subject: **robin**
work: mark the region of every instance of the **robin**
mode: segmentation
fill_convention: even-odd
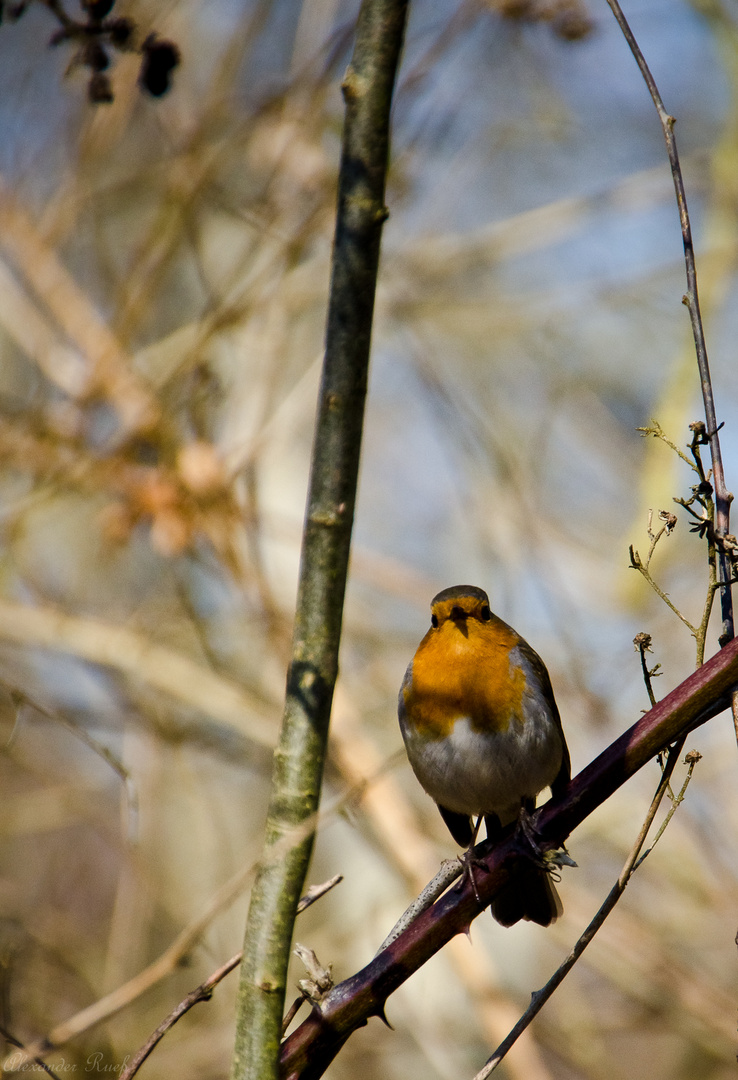
[[[410,764],[424,789],[434,799],[455,841],[468,849],[466,866],[483,816],[489,839],[495,839],[506,825],[521,818],[526,821],[540,791],[549,785],[554,796],[561,794],[570,779],[570,759],[548,672],[539,655],[508,625],[491,612],[487,594],[480,588],[462,585],[443,590],[431,602],[431,625],[407,670],[399,694],[399,720]],[[511,926],[523,918],[548,927],[564,910],[548,871],[533,861],[521,861],[513,870],[507,884],[491,904],[492,913],[503,926]]]

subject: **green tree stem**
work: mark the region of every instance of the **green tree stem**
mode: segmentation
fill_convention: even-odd
[[[372,322],[382,225],[387,215],[384,198],[389,146],[390,107],[405,29],[408,0],[363,0],[358,19],[354,52],[343,85],[346,108],[324,363],[313,449],[291,662],[288,673],[282,729],[275,755],[264,851],[252,893],[237,1002],[236,1040],[232,1071],[233,1080],[269,1080],[277,1077],[287,970],[295,915],[311,855],[314,835],[298,828],[318,809],[331,705],[335,680],[358,474]],[[284,855],[284,839],[294,832],[297,839]]]

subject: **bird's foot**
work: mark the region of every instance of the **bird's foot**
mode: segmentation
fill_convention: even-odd
[[[570,857],[563,843],[560,850],[542,850],[539,841],[539,835],[534,823],[533,818],[526,806],[522,804],[515,830],[515,840],[519,842],[532,862],[541,869],[550,874],[555,874],[556,870],[564,866],[577,866],[576,862]]]
[[[455,887],[457,891],[461,891],[465,886],[468,880],[470,881],[477,903],[481,903],[474,872],[474,868],[485,870],[487,869],[486,865],[482,859],[474,854],[475,850],[474,841],[470,845],[462,855],[458,856],[458,860],[463,867],[463,871],[459,881]]]
[[[539,836],[531,814],[525,805],[521,805],[515,829],[515,840],[525,848],[527,853],[538,866],[544,867],[544,854],[539,845]]]

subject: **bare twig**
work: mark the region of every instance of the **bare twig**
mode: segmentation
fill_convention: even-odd
[[[641,663],[644,680],[650,703],[652,707],[656,705],[656,700],[652,686],[652,678],[656,677],[660,675],[660,664],[656,664],[654,668],[649,670],[646,659],[646,652],[651,650],[651,635],[644,633],[638,633],[634,639],[634,645],[640,656]]]
[[[221,887],[201,916],[183,930],[160,956],[132,978],[103,997],[54,1027],[46,1037],[34,1044],[26,1051],[29,1060],[37,1055],[43,1055],[75,1038],[88,1029],[122,1010],[172,972],[192,950],[215,917],[232,903],[240,895],[254,871],[254,865],[250,864],[242,869]]]
[[[156,420],[159,413],[158,405],[143,381],[135,372],[130,357],[102,319],[92,303],[39,231],[32,218],[4,182],[0,181],[0,234],[2,247],[45,304],[59,328],[84,356],[85,364],[76,371],[76,397],[83,399],[102,390],[118,413],[120,424],[119,437],[150,427]],[[69,393],[73,387],[69,382],[65,387]]]
[[[632,875],[651,851],[662,834],[676,807],[681,801],[694,768],[695,760],[688,754],[688,775],[679,794],[649,849],[641,856],[642,848],[664,795],[669,787],[670,778],[684,743],[686,735],[671,747],[659,784],[639,834],[616,882],[606,899],[569,954],[543,988],[532,995],[531,1004],[511,1031],[476,1075],[473,1080],[484,1080],[493,1072],[568,974],[620,899]]]
[[[706,440],[704,423],[700,421],[690,424],[693,435],[689,447],[691,459],[667,437],[657,422],[653,421],[650,426],[638,429],[644,437],[652,436],[667,444],[697,475],[699,482],[691,487],[692,494],[689,499],[675,498],[674,502],[682,506],[694,520],[690,531],[697,533],[707,541],[708,583],[700,622],[696,625],[689,621],[656,582],[650,572],[650,562],[657,544],[664,534],[669,535],[677,523],[676,516],[666,511],[659,511],[659,518],[666,523],[657,534],[652,531],[653,510],[649,510],[648,533],[650,544],[645,562],[631,544],[629,551],[632,567],[638,570],[654,591],[688,628],[695,639],[697,667],[703,662],[707,639],[707,634],[716,592],[720,586],[717,554],[720,547],[724,548],[732,575],[734,564],[734,554],[728,547],[731,538],[719,539],[714,526],[715,508],[712,485],[703,465],[699,448]],[[700,512],[694,509],[695,503],[700,507]]]
[[[653,510],[649,509],[648,517],[647,532],[650,542],[648,554],[645,563],[646,570],[650,565],[651,560],[657,545],[662,536],[670,536],[677,523],[677,519],[675,515],[667,511],[662,510],[658,512],[658,517],[664,523],[656,534],[653,530]],[[638,429],[643,431],[646,429]]]
[[[138,814],[138,797],[135,784],[129,771],[111,750],[92,736],[85,728],[71,720],[62,713],[49,711],[28,696],[25,692],[14,687],[9,691],[17,710],[17,724],[21,723],[20,716],[23,707],[29,707],[51,721],[62,725],[108,764],[121,780],[125,796],[128,825],[128,839],[134,839],[136,835]]]
[[[29,1057],[27,1049],[22,1042],[10,1034],[5,1028],[0,1026],[0,1034],[5,1041],[23,1052],[23,1059],[17,1063],[13,1061],[12,1054],[9,1060],[8,1071],[14,1071],[20,1067],[28,1069],[30,1060],[37,1067],[53,1078],[53,1080],[59,1080],[57,1074],[39,1057],[35,1056]]]
[[[242,868],[218,890],[201,916],[183,929],[167,949],[154,961],[131,979],[105,996],[56,1026],[42,1039],[23,1052],[23,1064],[68,1042],[90,1028],[122,1010],[172,972],[192,950],[214,919],[240,895],[257,867],[252,863]],[[354,785],[331,805],[319,814],[314,815],[284,837],[273,853],[276,859],[285,857],[291,847],[299,844],[325,821],[342,812],[349,803],[357,798],[370,782],[371,778]],[[311,887],[299,900],[297,907],[298,914],[341,880],[342,876],[338,875],[322,885]],[[379,777],[387,766],[382,766],[374,775]]]
[[[636,429],[645,438],[651,436],[658,439],[666,444],[686,464],[692,469],[696,471],[696,466],[695,461],[690,459],[684,451],[668,437],[656,420],[652,419],[650,424]]]
[[[663,834],[675,812],[684,799],[686,791],[697,763],[701,760],[702,756],[698,751],[692,750],[685,755],[684,762],[688,767],[687,774],[677,795],[672,792],[669,783],[669,776],[665,777],[667,781],[666,788],[671,805],[650,846],[641,856],[633,868],[635,871],[649,854]],[[680,743],[674,744],[670,751],[674,751],[675,758],[680,752],[685,740],[683,738]],[[666,775],[669,759],[663,769],[664,776]]]
[[[265,707],[242,687],[183,654],[153,641],[146,636],[102,620],[71,616],[52,608],[35,607],[0,599],[0,639],[65,652],[91,662],[107,666],[131,678],[139,679],[238,731],[259,745],[273,748],[274,737],[267,719]]]
[[[300,900],[297,907],[297,914],[301,913],[331,890],[343,880],[343,875],[339,874],[324,882],[318,885],[310,886]]]
[[[699,633],[699,628],[690,622],[687,618],[676,606],[665,592],[658,584],[651,574],[646,563],[643,562],[638,552],[631,544],[629,551],[631,563],[631,567],[637,570],[644,578],[660,598],[690,631],[696,640]]]
[[[195,1005],[200,1002],[209,1001],[215,988],[220,981],[238,966],[241,960],[241,953],[239,952],[223,965],[198,987],[186,996],[155,1030],[146,1042],[136,1053],[120,1073],[120,1080],[131,1080],[167,1032]]]
[[[232,971],[240,964],[243,952],[239,952],[207,978],[203,983],[188,994],[155,1030],[146,1042],[136,1053],[120,1073],[120,1080],[131,1080],[164,1036],[192,1007],[200,1002],[209,1001],[216,986]],[[342,880],[342,875],[336,875],[328,881],[309,888],[298,904],[298,914],[324,895]]]
[[[679,212],[685,258],[687,289],[682,301],[688,309],[694,338],[706,420],[705,442],[709,443],[715,491],[716,511],[716,533],[723,540],[729,533],[729,511],[733,496],[726,488],[719,438],[714,399],[699,301],[694,250],[684,185],[674,132],[675,118],[668,113],[664,106],[654,79],[637,42],[617,0],[606,0],[628,44],[645,81],[659,117],[665,138]],[[734,625],[731,586],[733,577],[731,561],[725,548],[721,543],[718,554],[722,620],[721,646],[734,637]]]
[[[449,885],[461,875],[463,866],[459,858],[452,860],[444,860],[439,871],[402,915],[380,946],[375,955],[379,954],[399,937],[401,933],[447,889]]]

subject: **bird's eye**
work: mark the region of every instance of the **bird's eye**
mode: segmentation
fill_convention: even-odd
[[[431,621],[432,627],[437,628],[439,624],[439,621],[437,616],[434,612],[431,617]]]
[[[482,621],[489,621],[491,618],[491,612],[489,606],[485,605],[481,609],[480,616]]]

